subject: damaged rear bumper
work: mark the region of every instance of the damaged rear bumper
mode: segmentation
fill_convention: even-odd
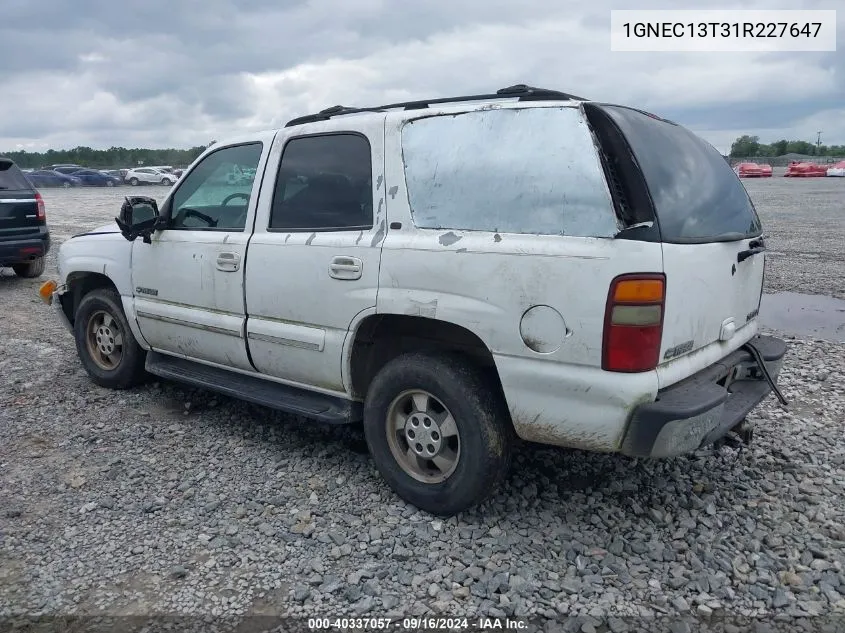
[[[639,405],[633,412],[620,449],[621,453],[632,456],[655,457],[668,457],[687,453],[708,445],[723,437],[741,422],[752,409],[770,393],[771,387],[762,374],[753,356],[748,350],[741,348],[710,366],[684,380],[658,392],[655,402]],[[772,379],[776,382],[781,368],[786,349],[785,341],[771,336],[758,336],[749,341],[759,352]]]

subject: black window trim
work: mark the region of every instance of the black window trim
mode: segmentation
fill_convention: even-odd
[[[372,182],[373,164],[372,144],[366,134],[352,130],[339,130],[326,132],[298,134],[290,137],[285,140],[278,163],[278,167],[273,184],[273,190],[267,222],[266,233],[324,233],[328,232],[339,233],[343,232],[370,231],[375,227],[375,204],[371,216],[371,222],[367,225],[340,227],[298,228],[281,228],[269,226],[273,218],[273,210],[275,203],[278,184],[285,152],[289,143],[295,140],[327,136],[357,136],[363,138],[367,144],[370,162],[370,173]]]
[[[260,140],[252,140],[216,147],[211,151],[204,155],[201,160],[196,161],[183,175],[177,187],[172,190],[168,197],[165,208],[161,210],[160,216],[164,219],[165,224],[162,230],[167,231],[192,231],[242,233],[246,232],[248,224],[246,221],[242,229],[236,229],[224,227],[219,228],[215,227],[175,227],[171,225],[173,200],[179,189],[183,186],[192,172],[203,162],[215,153],[233,148],[254,145],[258,145],[262,148],[259,157],[259,163],[256,167],[256,177],[253,182],[253,188],[258,177],[258,169],[260,165],[261,155],[264,151],[264,141]]]

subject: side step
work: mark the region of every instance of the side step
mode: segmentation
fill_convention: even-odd
[[[162,378],[181,382],[267,407],[331,424],[342,424],[360,421],[363,417],[363,408],[361,403],[282,384],[151,351],[147,356],[145,367],[148,372]]]

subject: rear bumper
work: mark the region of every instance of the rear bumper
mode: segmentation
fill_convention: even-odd
[[[748,413],[771,391],[769,384],[762,376],[752,355],[746,349],[739,349],[712,365],[682,381],[658,392],[656,401],[636,406],[629,423],[619,452],[632,456],[667,457],[687,453],[712,443],[724,436],[745,418]],[[758,349],[773,380],[777,381],[786,349],[785,341],[774,337],[757,336],[748,341]]]
[[[23,239],[7,240],[0,241],[0,266],[9,266],[13,264],[24,263],[33,259],[45,256],[48,252],[50,247],[50,240],[49,231],[44,233]]]

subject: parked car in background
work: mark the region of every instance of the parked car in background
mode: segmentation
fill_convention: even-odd
[[[44,272],[45,258],[50,246],[50,237],[46,221],[45,204],[40,194],[11,159],[0,157],[0,267],[10,266],[18,276],[27,278],[38,277]]]
[[[122,181],[116,177],[104,173],[100,171],[84,169],[73,173],[72,176],[81,180],[83,185],[92,186],[102,186],[113,187],[122,184]]]
[[[32,172],[24,174],[24,175],[34,187],[38,188],[51,187],[61,187],[68,188],[82,185],[82,181],[78,178],[74,176],[51,170],[37,170]]]
[[[100,170],[100,172],[106,175],[111,176],[119,180],[122,185],[124,182],[124,176],[127,170]]]
[[[772,177],[772,169],[771,165],[765,164],[760,164],[752,162],[743,162],[736,165],[734,168],[735,173],[741,178],[760,177]]]
[[[826,174],[829,177],[845,177],[845,160],[834,164],[827,169]]]
[[[71,174],[75,172],[86,168],[80,165],[72,164],[59,164],[55,165],[51,165],[48,169],[54,171],[65,174]]]
[[[158,184],[172,186],[178,179],[175,175],[159,169],[151,167],[143,167],[129,170],[125,176],[125,181],[132,186],[136,186],[140,184]]]

